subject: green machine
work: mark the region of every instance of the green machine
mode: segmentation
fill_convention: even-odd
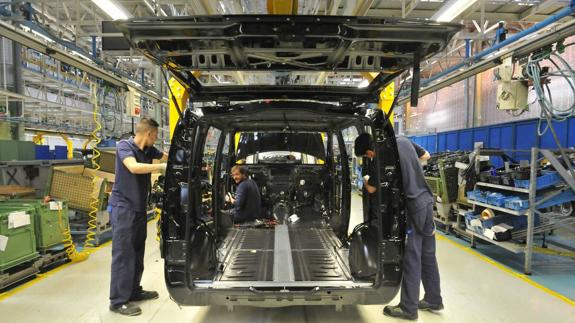
[[[65,238],[62,228],[66,229],[69,225],[68,204],[64,201],[56,201],[45,203],[41,200],[27,199],[14,199],[0,202],[0,209],[26,207],[30,207],[34,208],[34,217],[36,244],[39,251],[44,251],[58,245],[62,244]],[[62,223],[60,226],[60,220]]]
[[[425,176],[426,181],[430,188],[434,196],[438,196],[443,203],[453,203],[457,199],[458,189],[458,169],[454,167],[446,167],[444,160],[438,160],[438,169],[439,177]]]
[[[0,273],[3,273],[7,270],[21,264],[38,257],[35,234],[35,208],[31,206],[22,206],[18,207],[0,207]]]
[[[436,201],[434,214],[435,220],[449,226],[451,221],[450,216],[454,204],[459,200],[459,188],[458,179],[459,169],[455,167],[455,163],[459,161],[465,162],[468,157],[468,153],[464,152],[452,152],[448,153],[442,153],[433,155],[424,168],[425,179],[431,190]]]

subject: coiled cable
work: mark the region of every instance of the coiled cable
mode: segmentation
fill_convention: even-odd
[[[92,182],[92,195],[90,203],[90,212],[88,213],[89,219],[87,223],[88,227],[86,237],[83,247],[87,249],[95,247],[94,243],[96,234],[94,229],[97,229],[97,214],[100,209],[100,201],[99,194],[94,194],[94,192],[99,192],[97,186],[100,182],[99,178],[94,175]],[[99,136],[99,132],[103,128],[98,119],[98,100],[97,96],[96,85],[92,82],[91,88],[93,103],[93,119],[95,127],[91,133],[93,145],[93,149],[91,161],[95,171],[99,171],[100,167],[98,160],[101,154],[97,147],[101,140]]]
[[[89,256],[89,252],[84,251],[82,252],[78,252],[74,243],[72,239],[69,223],[65,228],[62,215],[62,206],[61,202],[56,202],[58,209],[58,221],[60,229],[64,237],[63,243],[64,245],[67,257],[73,262],[80,262],[86,260]]]

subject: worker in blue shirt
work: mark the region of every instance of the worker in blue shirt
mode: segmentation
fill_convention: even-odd
[[[403,190],[406,196],[407,214],[407,233],[406,244],[402,267],[403,273],[400,304],[396,306],[385,306],[384,315],[415,321],[418,317],[417,309],[435,311],[443,309],[443,303],[440,288],[440,279],[436,257],[435,227],[432,214],[433,208],[433,195],[424,178],[421,162],[429,159],[431,155],[425,150],[405,137],[401,136],[396,139],[402,177]],[[376,156],[375,147],[371,135],[364,133],[356,138],[355,145],[355,156],[362,156],[372,159]],[[375,194],[378,188],[374,170],[364,180],[365,189],[370,194]],[[422,300],[419,300],[420,282],[423,283],[425,294]]]
[[[152,291],[144,291],[140,285],[144,267],[143,263],[147,230],[146,217],[147,199],[151,184],[151,173],[158,172],[165,172],[166,163],[152,164],[152,159],[161,159],[165,154],[153,146],[157,139],[158,133],[158,124],[154,119],[142,118],[137,125],[135,136],[117,143],[115,170],[115,181],[109,201],[110,217],[112,228],[112,256],[110,298],[110,310],[119,314],[132,316],[141,314],[141,308],[130,302],[159,298],[158,292]]]
[[[232,218],[233,222],[237,223],[253,221],[260,218],[261,214],[261,198],[257,183],[248,177],[248,169],[244,166],[235,165],[237,166],[232,167],[231,176],[237,185],[235,198],[230,196],[226,196],[227,201],[233,204],[233,209],[228,213]]]

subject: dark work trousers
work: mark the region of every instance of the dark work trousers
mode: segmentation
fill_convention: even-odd
[[[136,294],[142,290],[140,283],[144,268],[145,239],[147,235],[146,212],[136,212],[127,208],[117,206],[112,208],[111,216],[112,232],[112,262],[111,271],[110,302],[112,306],[118,306],[129,301],[132,295]]]
[[[425,227],[419,230],[412,227],[408,229],[407,241],[403,263],[403,277],[401,289],[401,295],[400,306],[403,311],[412,314],[417,312],[419,300],[420,288],[420,282],[423,283],[425,294],[423,299],[432,304],[443,304],[440,289],[440,279],[436,255],[436,244],[432,211],[433,211],[433,204],[429,204],[428,206],[418,210],[416,216],[426,216]],[[430,235],[425,235],[421,232],[434,232]]]

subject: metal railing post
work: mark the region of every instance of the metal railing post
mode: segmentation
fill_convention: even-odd
[[[537,147],[533,147],[531,151],[530,179],[529,190],[529,209],[527,213],[527,228],[526,237],[525,260],[524,273],[530,276],[531,272],[532,256],[533,250],[534,228],[535,206],[537,183],[537,158],[539,153],[539,149]]]

